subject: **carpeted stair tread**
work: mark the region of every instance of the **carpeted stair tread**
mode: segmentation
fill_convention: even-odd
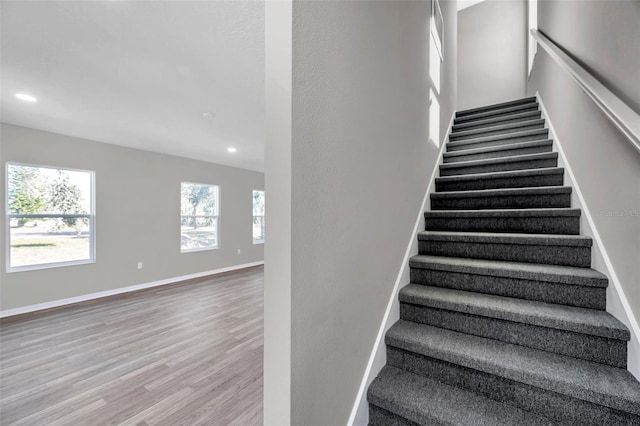
[[[569,194],[572,192],[572,188],[568,186],[556,186],[554,187],[515,188],[488,189],[484,190],[438,192],[430,194],[431,199],[460,198],[470,198],[493,197],[497,197],[515,195],[525,195],[538,196],[547,194]]]
[[[519,105],[503,108],[486,111],[483,111],[454,118],[454,124],[458,124],[465,123],[472,121],[490,118],[498,116],[506,115],[518,112],[533,111],[538,110],[538,106],[537,102],[531,102]]]
[[[414,284],[410,284],[401,289],[399,298],[402,302],[493,318],[528,324],[608,338],[628,341],[630,337],[629,331],[624,324],[605,311],[573,307],[562,305],[458,290]]]
[[[368,402],[418,425],[444,424],[454,426],[476,425],[474,426],[553,425],[550,420],[507,404],[498,402],[486,397],[390,366],[385,366],[371,384],[368,391]]]
[[[477,148],[477,145],[484,143],[500,141],[507,141],[520,138],[527,137],[533,137],[537,140],[547,139],[549,129],[544,128],[530,130],[518,131],[497,135],[492,135],[457,141],[452,141],[447,143],[446,148],[446,152],[460,150]]]
[[[493,104],[485,105],[468,109],[462,110],[456,112],[456,117],[474,114],[484,111],[506,108],[523,104],[535,103],[537,100],[535,96],[531,97],[527,97]]]
[[[556,167],[552,167],[550,168],[545,168],[521,170],[506,171],[460,175],[436,177],[435,179],[436,183],[464,181],[475,181],[481,179],[496,179],[515,178],[525,176],[537,176],[551,174],[551,175],[558,174],[564,174],[564,168]]]
[[[454,192],[472,190],[533,187],[562,186],[564,183],[564,169],[557,167],[547,167],[545,168],[539,168],[520,170],[498,171],[436,177],[435,184],[437,192],[447,191]]]
[[[533,234],[496,233],[484,232],[466,232],[444,231],[420,231],[418,234],[418,241],[429,241],[481,243],[528,245],[563,246],[588,247],[592,247],[592,239],[586,236],[578,235]]]
[[[451,169],[460,169],[492,165],[508,163],[514,163],[533,160],[556,159],[558,158],[558,152],[549,152],[547,153],[541,153],[518,155],[486,159],[463,161],[452,163],[444,163],[439,166],[441,171]]]
[[[608,278],[603,274],[593,269],[577,267],[492,260],[424,255],[415,255],[410,260],[410,267],[413,268],[466,273],[481,275],[551,282],[563,284],[606,288],[608,284]]]
[[[456,141],[462,138],[465,138],[489,136],[487,133],[498,132],[509,132],[522,131],[522,128],[543,128],[545,121],[544,119],[533,119],[535,120],[520,121],[512,123],[500,124],[493,126],[476,129],[472,129],[451,133],[449,139],[451,142]]]
[[[449,218],[472,217],[521,217],[525,218],[536,217],[577,217],[581,216],[581,209],[569,208],[531,208],[529,209],[517,209],[475,210],[446,210],[428,211],[424,213],[425,217],[445,217]]]
[[[443,159],[453,159],[466,156],[478,154],[493,153],[504,151],[537,147],[543,147],[552,146],[553,141],[549,139],[536,141],[517,142],[512,144],[501,145],[489,147],[478,148],[466,150],[447,152],[443,154]]]
[[[637,415],[640,415],[640,383],[626,370],[575,358],[493,340],[416,323],[400,320],[386,333],[386,343],[391,346],[458,365],[568,396]]]
[[[576,235],[580,234],[580,222],[581,210],[566,208],[524,208],[520,209],[495,209],[479,210],[475,209],[463,210],[434,210],[425,212],[425,230],[440,231],[484,232],[509,233]]]
[[[541,111],[528,111],[526,112],[514,113],[514,114],[470,122],[471,123],[457,124],[452,126],[452,133],[469,129],[480,128],[486,126],[490,126],[508,122],[526,121],[541,118]]]

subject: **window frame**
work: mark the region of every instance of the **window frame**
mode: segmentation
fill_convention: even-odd
[[[6,273],[26,272],[31,271],[89,264],[96,263],[96,219],[95,188],[96,174],[94,170],[90,170],[59,166],[46,165],[11,161],[5,162],[5,198],[4,196],[5,228],[6,235],[5,242],[5,267]],[[91,212],[88,214],[56,214],[52,213],[38,214],[9,214],[9,166],[17,166],[87,173],[89,174],[90,180],[90,206]],[[19,266],[11,267],[11,220],[18,218],[88,218],[89,222],[89,259],[84,259]]]
[[[538,0],[528,0],[527,5],[527,54],[528,56],[527,61],[528,67],[527,78],[530,79],[533,69],[534,62],[537,51],[537,41],[533,37],[531,33],[532,29],[538,30]]]
[[[208,215],[182,215],[182,199],[179,203],[180,231],[180,254],[212,250],[217,250],[221,248],[220,215],[221,217],[220,211],[221,189],[220,185],[187,181],[180,181],[180,193],[182,190],[182,185],[185,184],[214,187],[216,188],[216,216]],[[198,247],[186,249],[182,248],[182,217],[195,218],[208,218],[212,217],[215,218],[216,245],[209,247]]]
[[[263,223],[263,227],[264,225],[264,219],[266,216],[266,210],[264,215],[254,215],[253,208],[253,204],[252,206],[252,243],[255,245],[264,244],[265,240],[264,233],[263,234],[263,238],[261,239],[257,239],[257,240],[253,238],[253,226],[255,222],[255,218],[258,217],[262,217]],[[252,201],[255,194],[255,192],[260,192],[262,193],[264,198],[265,198],[265,209],[266,207],[266,200],[265,191],[263,190],[259,190],[253,189],[252,192]]]
[[[439,0],[432,0],[431,5],[430,28],[430,34],[434,41],[434,44],[437,50],[440,57],[440,61],[443,62],[444,60],[444,17],[443,17],[440,5]],[[436,20],[439,21],[441,28],[441,35],[438,31],[437,27]]]

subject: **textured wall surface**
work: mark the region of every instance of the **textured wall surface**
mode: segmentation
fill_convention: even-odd
[[[400,269],[432,170],[437,160],[438,146],[429,140],[429,92],[432,87],[429,75],[429,2],[298,2],[293,4],[292,184],[292,273],[291,424],[318,425],[339,425],[347,422],[396,278]],[[453,87],[447,87],[447,95],[440,98],[440,115],[434,121],[436,127],[450,119]],[[452,72],[450,64],[440,72]]]
[[[594,103],[559,65],[542,49],[538,48],[528,89],[530,94],[540,93],[592,217],[636,320],[640,318],[640,196],[640,155]],[[557,43],[571,55],[592,70],[599,79],[620,96],[633,108],[640,105],[640,28],[637,24],[640,20],[640,2],[548,2],[539,2],[538,22],[539,30]],[[640,359],[635,356],[630,359],[630,370],[640,377]],[[640,343],[634,341],[631,347],[636,353]],[[594,261],[594,269],[600,267]]]
[[[526,92],[527,52],[526,38],[527,28],[527,4],[525,0],[502,1],[498,0],[488,0],[459,11],[458,14],[458,110],[525,97]]]
[[[4,265],[0,273],[2,310],[26,306],[231,266],[263,260],[263,245],[252,244],[252,189],[264,189],[264,175],[260,173],[122,147],[14,126],[1,125],[1,158],[3,166],[2,183],[0,193],[3,200],[5,196],[5,164],[9,162],[82,169],[95,171],[96,227],[96,263],[6,274]],[[186,253],[180,253],[180,185],[182,181],[215,184],[220,186],[220,249]],[[0,258],[4,259],[5,245],[1,244]],[[144,269],[138,270],[136,264],[143,261]],[[2,235],[7,233],[3,226]]]

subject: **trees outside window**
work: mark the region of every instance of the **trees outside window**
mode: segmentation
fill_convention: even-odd
[[[265,191],[253,190],[253,243],[256,244],[264,243],[265,233]]]
[[[8,233],[8,261],[7,270],[11,272],[91,262],[95,261],[93,194],[93,172],[9,163],[7,167],[7,198],[6,202],[9,228]]]
[[[183,182],[181,186],[181,251],[184,252],[207,249],[217,248],[219,244],[218,225],[219,193],[218,186]]]

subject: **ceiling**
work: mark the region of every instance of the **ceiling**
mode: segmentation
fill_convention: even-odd
[[[264,147],[264,2],[256,1],[1,1],[1,89],[0,120],[5,123],[135,148],[169,154],[258,171],[263,171]],[[38,103],[27,103],[14,97],[19,91],[37,97]],[[227,147],[236,147],[237,153],[227,153]]]
[[[475,5],[484,1],[486,0],[458,0],[457,3],[457,11],[459,11]]]

